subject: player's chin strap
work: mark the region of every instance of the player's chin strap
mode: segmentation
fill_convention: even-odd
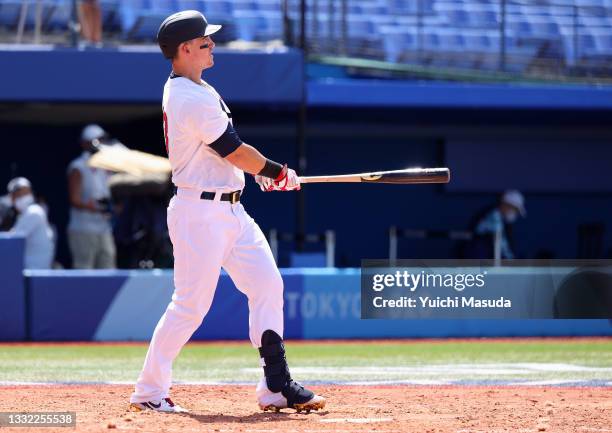
[[[311,391],[305,389],[291,378],[286,358],[284,345],[281,337],[275,332],[271,330],[266,330],[262,335],[262,345],[259,349],[260,356],[263,358],[265,364],[263,368],[268,389],[273,392],[281,392],[286,399],[289,407],[297,403],[299,404],[307,402],[315,396]]]

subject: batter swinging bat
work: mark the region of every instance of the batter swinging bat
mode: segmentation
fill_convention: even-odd
[[[340,175],[318,176],[306,176],[300,177],[300,183],[356,182],[373,183],[398,184],[418,184],[441,183],[448,183],[450,179],[450,170],[444,167],[442,168],[412,168],[400,170]]]

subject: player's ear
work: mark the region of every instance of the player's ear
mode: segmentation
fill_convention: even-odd
[[[189,42],[184,42],[180,44],[178,48],[178,51],[182,51],[185,54],[189,54],[190,52]]]

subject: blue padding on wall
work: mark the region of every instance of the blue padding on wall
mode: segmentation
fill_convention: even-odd
[[[425,107],[448,108],[503,108],[526,109],[612,109],[612,86],[564,85],[496,84],[452,83],[385,80],[344,79],[340,78],[308,82],[308,106],[335,107]]]
[[[113,299],[127,278],[126,272],[116,271],[27,271],[30,306],[30,326],[32,339],[36,341],[83,341],[92,340],[97,328]]]
[[[89,340],[108,341],[127,340],[146,341],[150,339],[156,324],[171,300],[173,285],[171,271],[48,271],[26,271],[31,301],[31,319],[32,339],[39,341],[66,341]],[[223,273],[220,277],[212,306],[203,323],[193,335],[192,340],[229,339],[249,339],[249,334],[247,298],[237,290],[228,275]],[[303,276],[299,270],[282,271],[285,288],[285,338],[302,338],[302,318],[288,310],[292,303],[287,301],[301,298]]]
[[[26,304],[23,274],[25,240],[24,238],[1,232],[0,237],[0,333],[0,341],[8,341],[23,340],[26,336]]]
[[[309,271],[305,270],[303,296],[295,301],[290,308],[296,311],[303,321],[303,334],[306,339],[341,338],[397,338],[406,337],[415,338],[531,336],[573,336],[612,335],[612,320],[496,320],[444,320],[436,319],[400,320],[361,320],[360,287],[360,273],[359,269],[333,270],[319,269]]]
[[[6,78],[0,82],[0,100],[17,102],[34,101],[63,102],[106,102],[151,103],[161,104],[163,86],[171,71],[171,64],[164,59],[157,47],[123,47],[112,49],[83,50],[43,46],[17,49],[13,46],[0,47],[0,67]],[[292,49],[269,52],[262,50],[244,52],[220,49],[215,49],[215,66],[204,73],[204,78],[217,88],[226,101],[232,103],[258,103],[295,104],[302,99],[302,53]]]
[[[612,321],[606,320],[360,320],[360,269],[324,269],[285,269],[281,271],[285,285],[285,337],[314,339],[333,338],[390,338],[536,336],[567,336],[612,335]],[[39,341],[60,340],[149,340],[157,322],[172,297],[172,271],[26,271],[31,305],[31,328],[32,338]],[[192,339],[248,339],[248,306],[246,297],[237,290],[227,275],[222,273],[212,306],[201,327],[195,333]]]
[[[192,340],[227,339],[249,339],[248,313],[247,297],[237,290],[227,273],[220,277],[211,308],[200,327],[193,335]],[[291,303],[286,300],[301,297],[302,276],[292,272],[283,272],[283,279],[285,286],[285,338],[302,338],[302,332],[301,320],[297,316],[289,314],[288,309]]]

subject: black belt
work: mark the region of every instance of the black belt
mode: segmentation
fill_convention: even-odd
[[[239,203],[242,192],[241,190],[237,190],[229,193],[222,193],[219,201],[228,201],[232,204]],[[214,200],[216,193],[214,192],[203,191],[200,196],[200,199],[209,200]],[[174,190],[174,194],[177,195],[177,189],[175,186]]]
[[[238,190],[228,193],[222,193],[220,199],[222,201],[228,201],[232,204],[239,202],[241,195],[242,191]],[[200,196],[201,199],[208,200],[214,200],[216,193],[212,192],[203,191]]]

